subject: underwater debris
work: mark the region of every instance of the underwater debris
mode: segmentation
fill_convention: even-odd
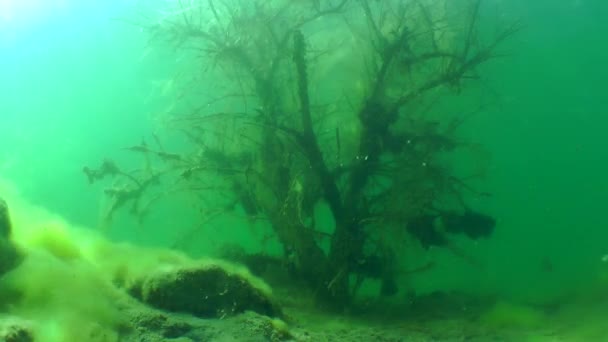
[[[87,177],[89,184],[93,184],[95,181],[104,179],[107,176],[114,176],[122,173],[116,164],[112,161],[106,158],[98,169],[92,169],[88,167],[83,167],[83,171]]]
[[[437,216],[433,215],[422,215],[413,218],[407,223],[406,228],[409,233],[419,241],[423,248],[427,249],[432,246],[444,246],[448,244],[448,240],[446,236],[439,231],[436,226]]]
[[[447,233],[462,233],[472,239],[487,238],[492,234],[497,221],[492,217],[481,213],[475,212],[467,208],[463,214],[460,214],[452,212],[446,212],[440,217]]]
[[[438,214],[426,214],[415,217],[408,222],[406,227],[407,231],[417,239],[426,250],[431,246],[444,247],[450,243],[446,233],[455,234],[464,234],[469,238],[474,240],[490,237],[494,230],[497,221],[493,217],[473,211],[467,208],[463,214],[449,211],[443,211]]]
[[[469,255],[463,250],[454,244],[448,236],[448,234],[463,234],[473,240],[490,237],[494,230],[497,221],[492,217],[487,215],[475,212],[467,208],[463,214],[449,211],[442,211],[438,214],[426,214],[415,217],[407,223],[406,228],[411,235],[418,240],[422,247],[427,250],[432,246],[445,248],[458,257],[477,268],[482,268],[479,262]]]
[[[110,197],[113,201],[105,216],[105,220],[111,220],[116,211],[129,203],[132,203],[131,211],[134,213],[142,214],[138,209],[143,194],[151,185],[158,184],[160,175],[157,174],[150,177],[142,182],[137,182],[135,186],[127,186],[108,188],[104,190],[105,194]]]
[[[166,153],[161,145],[151,149],[145,142],[124,148],[146,159],[146,173],[153,170],[150,159],[160,159],[168,170],[163,173],[164,191],[153,200],[178,191],[192,194],[194,206],[203,214],[216,204],[222,213],[233,214],[234,209],[244,212],[249,220],[267,220],[273,234],[286,252],[283,258],[290,266],[293,276],[302,279],[315,294],[316,300],[335,308],[346,307],[353,299],[350,283],[352,277],[381,279],[383,296],[396,293],[395,268],[385,266],[386,255],[402,246],[381,246],[370,256],[368,250],[378,234],[387,240],[394,240],[380,227],[399,226],[421,209],[470,189],[452,175],[457,169],[439,162],[445,153],[466,145],[453,137],[454,123],[444,129],[443,115],[438,122],[425,115],[438,107],[437,91],[443,87],[455,95],[461,91],[462,83],[476,73],[476,68],[494,57],[495,48],[515,31],[507,27],[485,44],[477,43],[477,7],[453,18],[424,4],[411,1],[412,9],[405,10],[403,1],[391,0],[389,5],[377,5],[371,1],[307,1],[307,6],[291,7],[294,1],[277,6],[261,1],[232,2],[223,7],[232,15],[219,15],[208,1],[210,21],[199,7],[193,11],[179,3],[179,14],[161,22],[139,25],[157,38],[165,38],[181,48],[186,43],[199,52],[204,64],[191,70],[195,81],[214,91],[201,97],[193,92],[192,105],[186,105],[167,123],[168,129],[183,132],[187,138],[182,155]],[[471,213],[453,216],[446,214],[442,229],[435,228],[437,217],[422,217],[407,228],[427,248],[434,245],[450,248],[449,233],[460,233],[474,239],[491,235],[494,225],[491,218]],[[110,213],[133,202],[132,214],[141,215],[137,207],[147,182],[135,176],[134,184],[107,190],[106,194],[114,201]],[[317,206],[328,210],[332,229],[320,239],[315,216]],[[467,27],[464,33],[439,43],[435,40],[444,35],[446,28],[438,28],[435,22],[444,21],[456,30]],[[90,182],[119,170],[109,167],[106,172],[85,170]],[[336,62],[347,67],[344,77],[319,71],[333,69]],[[329,40],[310,32],[327,29]],[[324,55],[334,53],[341,59],[322,60]],[[335,127],[348,120],[354,122],[345,128]],[[351,22],[350,14],[361,16]],[[210,79],[223,86],[207,84]]]
[[[144,214],[140,209],[140,203],[144,193],[148,189],[153,185],[158,185],[160,182],[161,173],[153,173],[145,177],[140,177],[134,172],[129,173],[122,170],[117,166],[115,162],[109,159],[105,159],[97,169],[84,166],[83,171],[87,177],[90,185],[107,177],[121,176],[130,182],[120,184],[104,189],[104,193],[110,198],[112,202],[104,215],[104,220],[110,222],[115,212],[131,202],[131,212],[138,215],[140,220]],[[155,152],[158,157],[174,160],[177,158],[171,154],[160,152]],[[126,148],[136,151],[148,151],[144,144],[143,147],[137,146],[130,148]]]

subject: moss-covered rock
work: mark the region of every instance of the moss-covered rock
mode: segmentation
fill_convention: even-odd
[[[23,321],[17,318],[13,317],[0,317],[0,341],[7,342],[33,342],[34,338],[33,333],[29,325],[29,322]]]
[[[1,198],[0,199],[0,238],[7,239],[10,237],[11,231],[11,224],[8,207],[5,201]]]
[[[151,306],[167,311],[188,313],[198,317],[224,317],[248,311],[252,311],[269,316],[282,316],[279,308],[273,301],[269,290],[265,284],[245,271],[223,263],[208,262],[197,265],[185,267],[179,266],[158,270],[129,286],[129,291],[134,297]]]
[[[21,255],[10,239],[12,230],[8,206],[4,200],[0,197],[0,276],[18,265],[21,259]]]

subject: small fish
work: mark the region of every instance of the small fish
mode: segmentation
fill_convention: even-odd
[[[176,161],[180,161],[182,160],[182,156],[178,154],[173,153],[169,153],[160,151],[156,152],[154,152],[158,157],[162,159]]]
[[[140,145],[134,145],[136,146],[126,147],[123,149],[131,151],[136,152],[146,153],[150,151],[146,146]]]
[[[109,159],[105,159],[102,164],[98,169],[93,169],[86,166],[82,169],[86,176],[90,184],[92,184],[98,180],[100,180],[108,176],[114,176],[122,173],[115,163]]]

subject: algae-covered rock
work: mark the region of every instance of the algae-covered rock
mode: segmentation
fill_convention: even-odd
[[[0,197],[0,276],[15,267],[21,259],[21,256],[17,249],[11,241],[11,230],[12,230],[8,206],[4,200]]]
[[[269,291],[263,283],[248,273],[234,269],[230,266],[219,263],[208,263],[200,265],[185,267],[173,267],[157,271],[136,282],[129,288],[129,292],[136,298],[149,305],[166,311],[187,313],[200,317],[223,317],[249,311],[253,311],[263,315],[274,316],[281,316],[280,310],[271,298]]]
[[[11,225],[10,217],[8,207],[5,201],[1,198],[0,199],[0,238],[3,239],[7,239],[10,237],[12,228]]]
[[[7,342],[30,342],[34,341],[33,334],[28,322],[12,317],[0,317],[0,341]]]

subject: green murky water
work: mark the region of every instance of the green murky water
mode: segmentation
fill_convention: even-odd
[[[375,68],[368,63],[374,29],[365,18],[365,2],[385,27],[401,28],[391,13],[415,1],[346,1],[337,15],[320,16],[341,1],[271,1],[256,7],[253,2],[214,1],[149,1],[4,0],[0,2],[0,172],[5,200],[18,206],[14,227],[16,231],[42,208],[65,218],[65,225],[99,233],[111,241],[178,250],[192,257],[226,257],[226,251],[278,257],[289,268],[298,247],[286,246],[274,235],[269,214],[295,209],[286,222],[301,220],[302,227],[316,229],[314,240],[327,255],[338,224],[326,192],[313,195],[312,211],[303,210],[310,185],[302,160],[316,170],[305,144],[267,151],[273,158],[254,157],[249,165],[229,163],[210,153],[220,151],[234,157],[240,151],[263,154],[261,132],[269,127],[283,135],[306,128],[300,117],[302,99],[296,85],[301,76],[296,69],[291,37],[279,62],[277,83],[269,96],[280,103],[264,101],[255,74],[272,64],[271,39],[280,40],[281,29],[310,15],[312,19],[298,26],[306,41],[311,109],[318,146],[330,171],[335,173],[374,157],[356,150],[361,132],[357,114],[371,93]],[[422,340],[460,340],[436,331],[458,330],[480,323],[486,334],[499,331],[504,341],[600,341],[608,338],[602,319],[608,312],[608,235],[606,217],[608,199],[605,82],[608,78],[606,41],[608,5],[601,0],[543,1],[487,0],[481,5],[472,50],[492,40],[501,29],[520,22],[520,30],[499,45],[493,58],[468,73],[459,93],[445,83],[399,111],[401,117],[426,115],[445,126],[453,116],[468,117],[454,140],[472,148],[473,153],[454,152],[448,160],[455,173],[477,190],[470,192],[460,189],[466,205],[497,220],[490,238],[472,240],[458,234],[450,238],[450,244],[425,250],[404,228],[395,229],[395,219],[365,226],[368,248],[388,249],[401,271],[395,271],[398,292],[389,298],[376,296],[383,276],[366,275],[352,308],[330,317],[339,321],[345,312],[378,317],[378,310],[390,312],[392,329],[386,328],[387,340],[418,336]],[[274,176],[263,163],[271,159],[291,166],[283,208],[258,199],[254,216],[228,176],[250,170]],[[169,164],[174,172],[145,190],[141,202],[151,203],[141,221],[144,204],[130,202],[113,212],[116,200],[106,189],[128,189],[129,179],[119,175],[89,184],[84,168],[96,169],[106,158],[137,178],[138,185]],[[435,30],[446,30],[438,41],[449,49],[463,43],[467,31],[459,20],[471,11],[468,5],[429,0],[420,5],[433,9]],[[388,75],[407,75],[382,91],[388,102],[449,66],[445,60],[416,73],[392,66]],[[274,288],[276,297],[297,316],[302,308],[291,299],[311,295],[307,286],[298,293],[288,275],[277,276],[276,271],[266,279]],[[182,27],[175,23],[206,27],[210,42],[224,39],[225,49],[179,41]],[[239,60],[243,41],[261,45],[251,60],[237,67],[225,61]],[[432,309],[445,304],[445,315],[431,316],[423,334],[412,318],[426,319]],[[483,309],[472,319],[454,307],[464,309],[481,297]],[[301,313],[300,325],[332,330],[308,314]],[[25,234],[16,234],[16,242],[34,251],[49,245],[32,243]],[[269,102],[281,108],[278,121],[254,121],[271,112]],[[185,124],[188,115],[218,115],[207,123]],[[40,341],[63,341],[61,335],[41,329]],[[406,28],[426,25],[421,10]],[[385,211],[357,219],[389,217],[388,205],[380,200]],[[425,37],[408,48],[426,50],[431,44]],[[365,325],[359,321],[337,322],[331,326],[338,330],[344,325]],[[18,311],[26,319],[45,320],[27,310]],[[378,178],[378,190],[397,181]],[[373,254],[367,250],[353,259],[355,264]],[[400,33],[380,27],[387,40]],[[215,168],[211,175],[196,171],[211,165]],[[57,306],[31,301],[45,311]],[[206,140],[200,144],[191,138],[194,131]],[[251,125],[241,124],[239,114],[251,118]],[[400,309],[419,300],[420,308]],[[376,152],[389,150],[386,139]],[[211,195],[202,195],[197,187],[210,189]],[[399,160],[391,153],[383,163]],[[403,208],[419,205],[414,201],[403,203]],[[509,333],[530,331],[525,337]],[[169,30],[154,37],[157,28]],[[75,234],[71,243],[82,243]],[[351,286],[359,273],[352,272]]]

